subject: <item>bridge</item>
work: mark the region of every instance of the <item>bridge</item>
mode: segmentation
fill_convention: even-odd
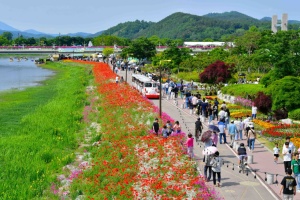
[[[0,46],[0,54],[85,54],[102,53],[104,48],[113,48],[115,53],[118,53],[122,52],[122,49],[127,47],[105,46],[95,46],[91,47],[73,46]],[[191,49],[193,53],[204,52],[210,51],[215,48],[216,48],[221,46],[205,46],[202,45],[198,46],[178,46],[178,48],[187,48]],[[156,49],[157,52],[161,52],[167,49],[169,47],[167,46],[157,46]]]

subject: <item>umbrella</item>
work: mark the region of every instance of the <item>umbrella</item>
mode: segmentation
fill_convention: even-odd
[[[203,156],[204,155],[209,155],[213,154],[217,151],[218,151],[217,147],[214,146],[210,146],[206,148],[202,151]]]
[[[219,128],[217,126],[213,125],[209,125],[209,129],[210,129],[215,132],[220,132]]]
[[[203,142],[204,142],[212,136],[212,131],[210,130],[206,131],[202,134],[200,141],[201,140]]]

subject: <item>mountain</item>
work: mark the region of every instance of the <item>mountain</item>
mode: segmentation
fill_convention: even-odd
[[[79,32],[75,33],[72,33],[64,34],[71,37],[84,37],[82,38],[90,37],[90,35],[93,35],[91,33]]]
[[[216,13],[210,13],[202,16],[204,17],[213,19],[217,20],[221,20],[235,22],[250,23],[255,24],[260,22],[259,20],[244,14],[240,13],[236,11],[230,11],[232,12]]]
[[[270,26],[270,24],[261,22],[258,20],[253,18],[237,12],[233,12],[220,14],[215,13],[202,16],[193,15],[185,13],[178,12],[169,16],[158,22],[153,24],[148,28],[137,33],[134,37],[138,37],[142,36],[149,37],[155,35],[161,38],[182,39],[188,41],[202,41],[209,38],[215,41],[221,40],[221,36],[231,35],[235,33],[238,29],[242,29],[247,30],[252,26]]]
[[[260,20],[260,21],[264,21],[271,22],[272,20],[272,18],[270,17],[265,17],[261,19]]]
[[[0,30],[9,31],[19,31],[19,30],[12,27],[2,22],[0,22]]]
[[[136,21],[133,22],[129,22],[121,23],[117,25],[102,32],[103,35],[114,35],[120,37],[132,39],[134,38],[136,34],[148,28],[152,25],[156,23],[152,22],[149,22],[136,20]]]
[[[24,32],[36,35],[44,35],[45,33],[40,32],[33,29],[30,29],[22,31]]]
[[[292,25],[296,24],[300,24],[300,21],[296,20],[288,20],[288,24],[294,24]],[[272,20],[272,18],[270,17],[265,17],[261,19],[260,20],[260,21],[264,21],[271,22]],[[280,21],[281,21],[281,19],[277,19]]]
[[[102,34],[103,34],[104,31],[100,31],[98,32],[97,32],[93,34],[89,35],[89,37],[96,37]]]

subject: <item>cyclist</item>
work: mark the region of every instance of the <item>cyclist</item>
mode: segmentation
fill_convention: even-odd
[[[195,136],[197,140],[198,140],[201,135],[203,127],[202,122],[201,123],[200,118],[197,118],[197,121],[195,123]]]
[[[240,168],[241,164],[241,161],[244,160],[245,160],[245,165],[247,165],[246,160],[247,162],[247,154],[246,149],[244,145],[244,143],[241,143],[239,147],[237,153],[238,151],[239,159],[238,165]]]

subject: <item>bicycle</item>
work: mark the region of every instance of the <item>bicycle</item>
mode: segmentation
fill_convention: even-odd
[[[243,172],[243,174],[246,172],[247,168],[247,163],[245,161],[246,156],[242,156],[242,157],[239,167],[239,173]]]
[[[202,133],[201,129],[195,129],[195,136],[196,142],[199,142],[200,141],[201,131]]]

